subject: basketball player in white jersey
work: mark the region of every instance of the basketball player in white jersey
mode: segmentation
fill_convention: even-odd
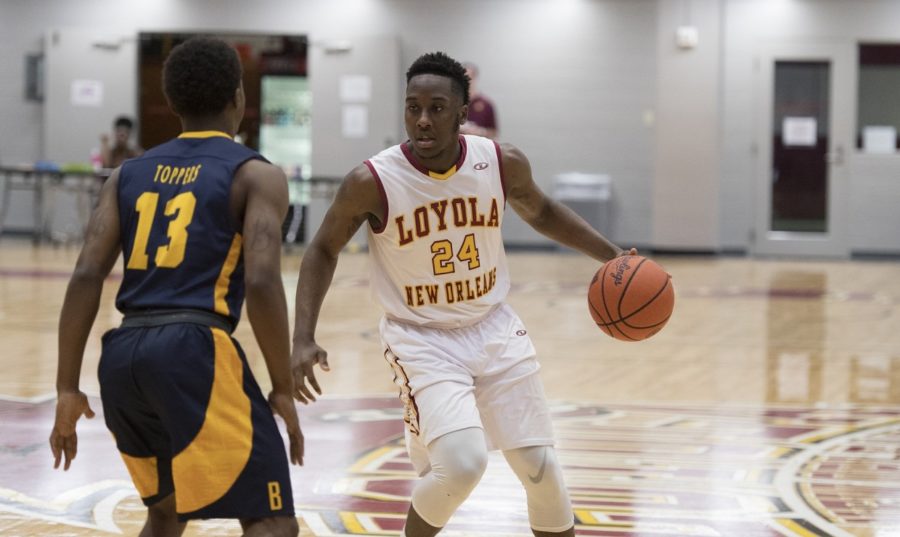
[[[553,446],[553,433],[534,348],[521,321],[504,301],[510,286],[500,228],[507,204],[540,233],[603,262],[624,253],[566,207],[544,195],[535,184],[526,155],[511,145],[499,145],[486,138],[459,134],[459,127],[466,122],[469,80],[462,65],[441,52],[420,56],[407,71],[405,125],[409,140],[376,155],[347,174],[319,230],[305,253],[300,271],[293,357],[296,397],[302,401],[315,399],[306,382],[320,394],[313,365],[329,370],[326,352],[314,342],[316,322],[340,252],[361,225],[368,222],[372,293],[386,312],[379,331],[405,407],[406,439],[411,459],[421,478],[413,492],[405,529],[407,537],[429,537],[437,534],[483,476],[489,449],[500,449],[526,489],[530,523],[535,536],[574,536],[573,512]]]

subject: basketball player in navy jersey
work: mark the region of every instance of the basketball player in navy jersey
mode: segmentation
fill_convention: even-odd
[[[314,364],[328,371],[327,353],[315,341],[315,325],[340,252],[361,224],[368,223],[372,292],[386,312],[379,331],[405,407],[406,439],[412,461],[421,478],[414,489],[404,532],[409,537],[435,536],[480,480],[490,449],[500,449],[526,489],[530,523],[535,536],[574,536],[573,512],[553,446],[553,433],[533,347],[522,322],[504,301],[510,286],[500,228],[507,203],[538,232],[603,262],[624,253],[569,209],[544,195],[535,184],[526,155],[511,145],[499,145],[486,138],[460,134],[460,126],[466,123],[469,80],[462,65],[441,52],[420,56],[407,71],[405,125],[409,140],[376,155],[347,174],[316,236],[305,253],[300,270],[293,356],[296,396],[308,400],[321,391],[314,374]]]
[[[65,297],[59,328],[58,404],[50,442],[57,468],[63,458],[66,470],[77,453],[76,423],[81,415],[94,416],[85,395],[79,391],[79,377],[85,344],[98,309],[102,285],[121,252],[124,259],[124,275],[115,304],[125,315],[121,326],[104,334],[99,374],[104,417],[135,485],[149,511],[141,537],[181,536],[187,520],[201,518],[238,518],[247,536],[297,536],[287,455],[272,412],[283,417],[290,440],[290,461],[302,465],[303,441],[293,397],[286,301],[280,273],[281,225],[287,210],[287,182],[282,171],[232,139],[242,119],[245,101],[238,54],[222,40],[194,38],[173,49],[164,66],[163,85],[170,106],[182,121],[183,134],[118,167],[104,186]],[[267,399],[262,395],[238,343],[230,335],[238,321],[246,292],[248,316],[266,362],[273,388]]]

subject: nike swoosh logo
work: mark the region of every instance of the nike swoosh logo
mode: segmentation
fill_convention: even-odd
[[[541,482],[546,468],[547,451],[546,448],[543,451],[543,455],[542,462],[541,466],[536,476],[528,475],[529,479],[532,483],[537,484]]]

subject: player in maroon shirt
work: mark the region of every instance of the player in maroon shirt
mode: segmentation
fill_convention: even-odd
[[[472,134],[494,139],[499,134],[495,109],[492,101],[478,91],[477,86],[478,69],[476,65],[469,63],[464,64],[466,73],[470,80],[468,115],[467,122],[460,127],[460,133],[465,134]]]

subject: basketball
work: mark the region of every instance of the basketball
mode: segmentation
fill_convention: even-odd
[[[627,341],[639,341],[649,338],[661,330],[669,320],[674,308],[674,291],[669,274],[656,262],[639,255],[626,255],[608,261],[596,272],[589,286],[588,301],[591,316],[604,333],[618,340]]]

